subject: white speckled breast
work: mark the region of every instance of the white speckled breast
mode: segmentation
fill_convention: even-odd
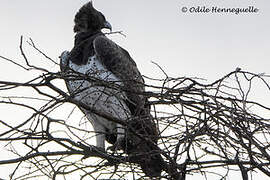
[[[125,101],[126,97],[124,92],[119,90],[110,88],[105,86],[98,86],[93,82],[86,80],[71,80],[67,82],[67,84],[70,94],[73,94],[75,99],[80,101],[89,106],[94,108],[99,111],[108,113],[114,117],[119,119],[126,120],[130,115],[129,109],[126,105]],[[89,57],[88,63],[85,65],[77,65],[69,61],[69,67],[75,71],[83,74],[87,74],[90,77],[99,79],[110,83],[114,82],[118,85],[123,85],[120,80],[120,79],[116,77],[113,73],[107,70],[98,60],[96,56],[91,56],[93,57]],[[87,116],[90,116],[92,121],[97,121],[109,130],[114,131],[116,125],[112,122],[108,121],[101,117],[86,111],[86,110],[82,109]]]

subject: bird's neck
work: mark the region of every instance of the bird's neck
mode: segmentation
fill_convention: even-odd
[[[77,65],[86,65],[89,57],[94,55],[94,51],[93,42],[96,37],[100,35],[105,35],[100,31],[95,31],[97,32],[90,31],[88,32],[83,32],[77,33],[75,37],[75,41],[74,46],[70,53],[70,60]]]

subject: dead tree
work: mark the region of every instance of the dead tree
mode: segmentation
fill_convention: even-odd
[[[213,176],[217,179],[225,179],[231,173],[240,173],[243,180],[253,179],[253,173],[260,172],[266,176],[270,177],[270,124],[269,113],[270,107],[262,103],[250,99],[254,86],[260,86],[265,89],[266,94],[270,92],[269,76],[265,74],[257,74],[242,70],[238,68],[221,78],[211,83],[199,78],[183,77],[174,78],[170,77],[157,65],[164,74],[164,78],[156,79],[145,76],[147,91],[144,95],[149,97],[152,108],[152,113],[159,128],[160,137],[157,148],[166,162],[160,179],[178,179],[183,180],[189,177],[199,175],[206,179]],[[12,107],[15,115],[17,110],[21,109],[25,110],[25,118],[13,119],[13,113],[8,116],[0,116],[1,131],[0,136],[1,145],[5,145],[6,149],[14,154],[13,158],[0,160],[0,167],[9,164],[15,164],[13,171],[10,175],[10,179],[35,179],[41,177],[46,177],[50,179],[56,179],[60,177],[78,176],[82,179],[137,179],[145,176],[134,161],[123,152],[103,152],[93,146],[94,134],[90,123],[83,116],[77,107],[82,107],[90,110],[113,121],[119,122],[119,120],[96,111],[74,100],[66,91],[63,80],[71,77],[58,71],[53,72],[46,68],[32,65],[33,61],[28,58],[23,49],[23,39],[21,38],[20,48],[25,64],[21,64],[14,60],[1,56],[1,59],[14,64],[14,68],[22,68],[28,72],[34,72],[35,76],[31,79],[23,82],[5,81],[0,80],[0,107]],[[31,38],[27,43],[50,62],[58,67],[58,63],[36,47]],[[92,81],[91,77],[84,77],[79,74],[72,74],[77,78],[88,78]],[[103,82],[98,82],[105,86],[112,86]]]

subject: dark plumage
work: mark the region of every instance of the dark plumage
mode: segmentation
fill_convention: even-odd
[[[86,110],[81,108],[91,122],[97,134],[97,147],[104,148],[104,139],[113,144],[116,148],[124,150],[130,157],[133,162],[140,164],[143,171],[147,176],[152,177],[160,176],[164,162],[157,148],[158,133],[156,125],[150,113],[150,108],[147,103],[147,99],[144,95],[144,81],[134,61],[126,50],[122,48],[106,37],[100,30],[104,28],[112,29],[110,25],[106,20],[103,14],[95,9],[90,1],[81,8],[75,17],[75,21],[74,31],[76,33],[74,48],[69,52],[64,52],[61,57],[61,70],[69,73],[68,69],[100,79],[104,81],[119,85],[119,88],[113,88],[98,86],[93,82],[84,80],[68,80],[66,81],[69,92],[78,100],[99,111],[102,111],[127,123],[127,127],[111,121]]]

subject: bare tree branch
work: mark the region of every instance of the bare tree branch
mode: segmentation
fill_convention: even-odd
[[[165,76],[164,78],[145,77],[147,92],[141,94],[149,97],[153,115],[158,126],[160,135],[159,144],[154,146],[157,151],[147,153],[160,153],[166,161],[161,178],[170,179],[182,179],[194,175],[207,179],[210,175],[225,179],[232,173],[238,172],[243,180],[252,179],[254,172],[258,171],[270,177],[270,129],[269,104],[260,102],[251,96],[256,93],[255,86],[263,87],[268,94],[270,90],[270,76],[265,74],[258,74],[242,70],[238,68],[212,83],[206,83],[202,78],[186,77],[170,77],[159,65],[155,63]],[[0,56],[3,59],[27,71],[32,70],[37,70],[43,73],[24,82],[8,81],[0,81],[0,106],[4,107],[13,105],[15,111],[20,109],[25,111],[25,117],[16,121],[11,121],[12,117],[1,117],[0,123],[2,127],[0,134],[0,143],[5,143],[5,148],[15,156],[1,161],[0,165],[15,164],[17,165],[11,175],[12,179],[34,179],[42,177],[54,179],[58,176],[66,177],[77,173],[82,174],[81,179],[94,178],[111,178],[122,179],[126,177],[140,178],[145,176],[135,162],[136,156],[129,156],[122,152],[103,151],[92,145],[94,134],[89,121],[74,107],[84,108],[111,121],[119,123],[130,130],[135,136],[155,145],[132,129],[129,124],[107,114],[96,110],[74,99],[74,94],[68,94],[64,87],[64,80],[79,80],[90,81],[100,86],[128,91],[119,85],[102,81],[90,76],[86,76],[75,72],[69,73],[53,72],[44,67],[38,67],[30,64],[30,60],[23,50],[23,40],[21,36],[20,51],[25,61],[26,67],[13,60]],[[30,45],[51,63],[58,64],[38,48],[30,38]],[[28,91],[28,96],[20,92],[22,88]],[[26,167],[29,171],[21,172]],[[132,121],[136,118],[127,121]]]

